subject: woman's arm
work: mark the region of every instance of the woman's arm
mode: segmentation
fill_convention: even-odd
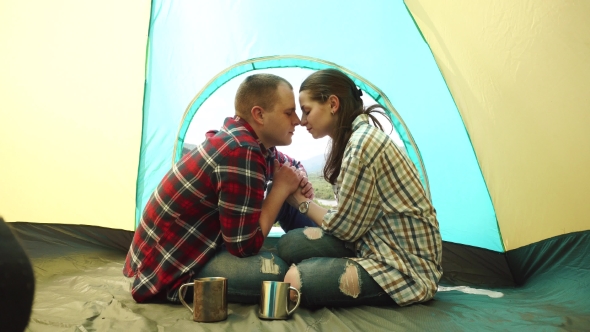
[[[329,233],[344,241],[355,241],[363,235],[373,224],[381,214],[379,207],[374,200],[376,181],[373,171],[358,158],[353,157],[348,159],[341,169],[342,179],[342,183],[338,197],[338,207],[334,210],[327,210],[312,202],[310,204],[308,215],[313,221]],[[302,194],[297,191],[286,200],[292,206],[297,207],[303,202],[307,201]]]
[[[298,208],[303,203],[308,201],[310,202],[308,211],[306,214],[309,218],[319,226],[322,226],[323,219],[326,214],[328,210],[320,206],[310,199],[308,198],[302,193],[303,189],[297,190],[293,193],[287,198],[287,202],[293,207]]]

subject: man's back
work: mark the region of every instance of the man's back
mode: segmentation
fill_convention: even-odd
[[[213,257],[218,246],[224,241],[229,252],[240,257],[256,254],[262,245],[264,238],[258,223],[268,175],[265,156],[253,130],[245,121],[228,118],[219,132],[208,135],[207,139],[173,166],[160,183],[150,198],[145,208],[126,260],[124,275],[135,278],[132,289],[133,298],[140,303],[155,298],[177,301],[177,288],[190,277],[194,270],[200,268]]]

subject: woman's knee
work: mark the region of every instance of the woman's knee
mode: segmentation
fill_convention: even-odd
[[[290,284],[290,286],[296,288],[297,290],[301,290],[301,280],[300,276],[299,271],[296,265],[291,265],[285,276],[284,281],[285,282]],[[297,300],[297,293],[291,290],[290,293],[290,297],[292,301],[296,302]]]
[[[285,234],[278,240],[277,245],[278,255],[289,264],[294,263],[295,258],[298,246],[300,246],[303,239],[303,233],[304,229],[296,229],[290,231]]]
[[[278,255],[289,264],[298,263],[304,260],[315,257],[355,257],[355,252],[347,247],[347,243],[335,237],[325,233],[320,227],[307,227],[306,228],[293,230],[285,234],[277,243]]]
[[[358,264],[347,263],[343,272],[339,278],[339,288],[342,293],[353,298],[357,298],[361,291],[361,287],[359,275],[359,268]]]
[[[287,254],[293,252],[293,249],[300,248],[302,244],[309,241],[318,240],[322,239],[324,235],[324,231],[319,227],[306,227],[292,230],[288,232],[280,238],[277,244],[279,255],[283,254]]]

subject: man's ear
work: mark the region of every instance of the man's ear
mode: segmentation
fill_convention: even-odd
[[[262,107],[258,106],[254,106],[251,110],[251,114],[253,121],[260,125],[262,125],[264,124],[264,120],[263,118],[264,114],[264,110]]]
[[[327,102],[329,103],[332,115],[339,111],[339,103],[340,105],[339,98],[335,95],[330,95],[328,98]]]

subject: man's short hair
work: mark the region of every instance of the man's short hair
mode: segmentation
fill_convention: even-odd
[[[250,111],[255,106],[259,106],[268,111],[272,110],[276,101],[277,97],[276,91],[280,83],[285,83],[292,89],[293,89],[292,85],[285,79],[276,75],[270,74],[254,74],[247,77],[240,85],[236,93],[235,104],[236,115],[246,119],[251,117]]]

